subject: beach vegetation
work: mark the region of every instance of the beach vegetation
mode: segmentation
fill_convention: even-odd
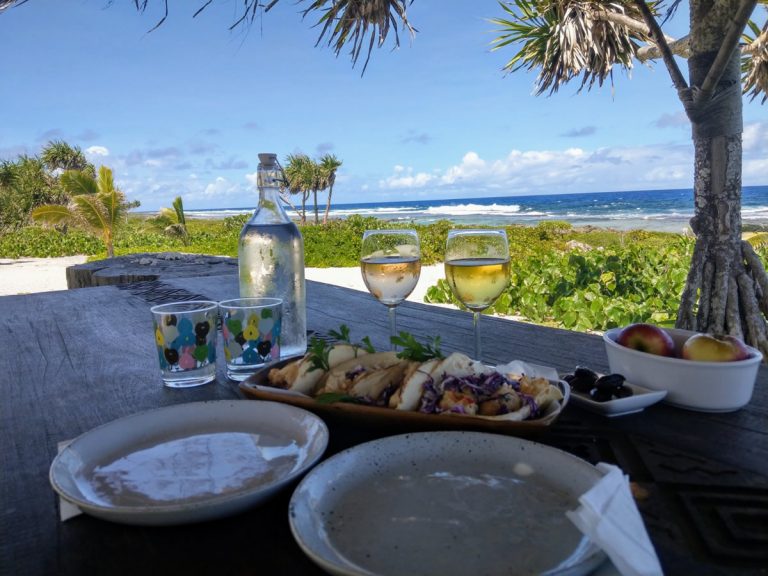
[[[189,242],[189,237],[184,210],[182,196],[177,196],[172,203],[172,208],[162,207],[155,217],[148,218],[147,222],[152,225],[162,229],[164,233],[170,236],[180,238],[186,247]]]
[[[128,209],[128,205],[122,192],[115,186],[111,169],[101,165],[97,178],[87,170],[67,170],[61,174],[59,182],[70,198],[67,204],[47,204],[41,205],[32,210],[31,215],[34,221],[50,225],[71,225],[84,230],[101,238],[105,246],[108,258],[114,256],[114,239],[115,231],[124,219]]]
[[[543,222],[535,226],[506,226],[512,262],[509,287],[487,312],[513,316],[536,323],[576,330],[602,330],[627,323],[644,321],[665,325],[674,324],[680,290],[686,277],[694,242],[692,237],[678,234],[637,230],[627,232],[595,227],[562,227]],[[305,245],[305,263],[307,267],[358,267],[362,235],[365,230],[387,228],[414,228],[419,234],[423,265],[443,263],[447,232],[459,226],[447,220],[424,225],[405,222],[389,222],[370,216],[354,215],[345,220],[331,219],[326,226],[300,225]],[[125,222],[114,232],[114,255],[176,251],[236,257],[238,236],[249,215],[230,216],[222,219],[190,219],[186,221],[188,235],[186,245],[181,237],[168,235],[149,222],[146,216],[129,214]],[[73,227],[65,232],[33,225],[0,236],[0,258],[66,256],[84,253],[98,259],[105,256],[105,246],[99,238]],[[426,302],[461,306],[444,280],[427,290]],[[760,245],[754,249],[764,258],[768,256],[768,245]]]
[[[65,170],[83,170],[95,175],[95,168],[87,160],[79,147],[70,145],[60,140],[53,140],[44,145],[39,155],[33,156],[21,154],[14,160],[0,161],[0,233],[21,229],[31,223],[31,213],[34,208],[46,204],[62,204],[67,202],[69,198],[67,190],[61,185],[60,178]]]

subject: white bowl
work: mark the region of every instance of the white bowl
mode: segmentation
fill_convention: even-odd
[[[646,353],[620,345],[616,341],[621,328],[606,331],[603,337],[611,373],[620,373],[629,381],[651,389],[668,391],[665,402],[682,408],[707,412],[733,412],[749,403],[763,355],[756,348],[748,347],[751,356],[744,360],[725,362],[715,362],[695,361]],[[687,339],[696,332],[678,329],[665,329],[675,343],[676,350],[680,350]]]

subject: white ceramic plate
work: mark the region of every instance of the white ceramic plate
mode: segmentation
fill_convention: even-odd
[[[302,409],[278,403],[226,400],[174,405],[125,417],[96,428],[78,437],[55,458],[50,470],[50,482],[60,496],[81,508],[85,513],[115,522],[144,525],[167,525],[203,521],[236,513],[265,500],[317,462],[327,446],[328,432],[326,425],[316,416]]]
[[[626,382],[623,385],[633,390],[633,395],[628,397],[615,399],[605,402],[597,402],[591,399],[587,394],[571,389],[571,398],[574,403],[590,411],[609,417],[620,416],[639,412],[652,405],[662,400],[667,394],[666,390],[659,391],[650,389],[637,385]]]
[[[303,479],[291,498],[289,520],[294,537],[307,555],[325,571],[342,576],[419,574],[425,576],[536,574],[586,574],[602,563],[606,557],[568,519],[564,512],[578,508],[578,497],[600,479],[600,474],[592,465],[560,450],[517,438],[485,433],[452,431],[419,433],[394,436],[353,447],[321,463]]]

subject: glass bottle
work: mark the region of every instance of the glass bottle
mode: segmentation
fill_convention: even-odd
[[[239,288],[240,297],[275,297],[283,299],[280,356],[284,358],[305,354],[307,342],[306,331],[306,313],[303,240],[299,230],[286,213],[280,202],[280,187],[286,179],[274,153],[260,153],[257,180],[259,194],[259,204],[253,215],[242,229],[238,242]]]

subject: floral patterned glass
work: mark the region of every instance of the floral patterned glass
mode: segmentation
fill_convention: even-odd
[[[215,377],[216,343],[218,304],[212,301],[190,301],[158,305],[151,308],[154,320],[155,338],[162,377],[166,386],[174,388],[183,388],[201,385],[213,381]]]
[[[280,360],[280,345],[282,300],[277,298],[239,298],[220,302],[219,306],[222,323],[222,331],[224,342],[224,351],[227,368],[227,376],[232,380],[241,381],[265,365]]]

